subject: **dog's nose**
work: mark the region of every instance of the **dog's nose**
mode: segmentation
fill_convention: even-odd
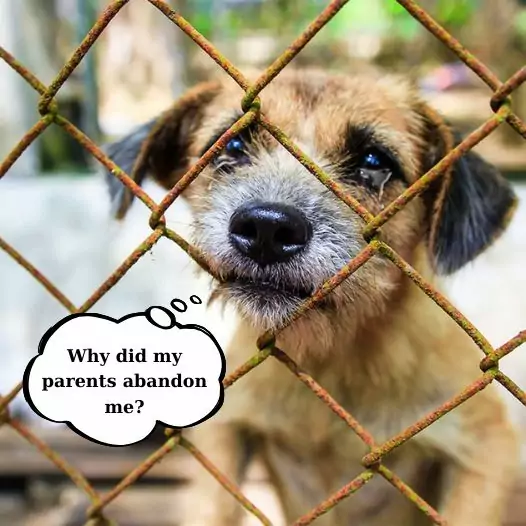
[[[235,248],[261,265],[267,265],[279,262],[284,262],[305,248],[312,235],[312,227],[306,217],[297,209],[288,205],[273,203],[252,203],[239,208],[231,217],[229,229],[229,234],[231,242]]]

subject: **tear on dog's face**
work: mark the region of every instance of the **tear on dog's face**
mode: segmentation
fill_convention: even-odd
[[[230,141],[222,152],[182,194],[190,201],[195,217],[193,242],[204,252],[219,279],[213,296],[234,302],[243,317],[260,330],[282,326],[309,295],[365,248],[364,221],[309,172],[262,127],[255,123]],[[311,69],[281,72],[261,94],[261,111],[316,163],[374,215],[381,210],[433,166],[454,146],[452,132],[403,78],[381,75],[336,75]],[[426,250],[430,270],[446,275],[464,266],[488,246],[504,228],[514,208],[515,197],[508,183],[494,168],[474,153],[468,153],[445,175],[384,225],[379,236],[412,265],[418,253]],[[164,114],[109,148],[109,156],[139,183],[149,174],[166,189],[171,189],[199,157],[242,115],[240,108],[243,91],[230,80],[197,85]],[[302,326],[334,339],[342,326],[349,335],[382,314],[396,298],[403,276],[393,264],[376,255],[334,290],[327,299],[301,320]],[[117,179],[111,176],[110,184],[122,218],[131,202],[131,196]]]

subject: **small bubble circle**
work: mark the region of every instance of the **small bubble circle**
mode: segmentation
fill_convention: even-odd
[[[174,310],[175,310],[182,313],[182,312],[186,312],[186,311],[188,307],[186,303],[182,300],[176,298],[172,300],[170,304]]]
[[[202,299],[195,295],[192,295],[190,298],[190,302],[194,304],[198,305],[202,304]]]
[[[167,329],[165,330],[171,329],[176,326],[176,319],[174,314],[166,308],[161,306],[152,306],[146,310],[144,314],[146,318],[150,323],[158,328],[163,329]],[[164,325],[155,320],[152,314],[153,310],[157,310],[162,312],[168,317],[169,321],[169,325]]]

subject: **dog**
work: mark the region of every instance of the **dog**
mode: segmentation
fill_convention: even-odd
[[[183,193],[193,212],[193,243],[202,251],[216,279],[212,299],[235,305],[240,321],[226,352],[230,372],[257,352],[256,341],[264,331],[286,327],[277,334],[276,345],[329,392],[371,434],[378,446],[458,394],[481,375],[480,362],[484,355],[462,329],[391,262],[377,253],[312,309],[287,326],[300,304],[365,248],[364,221],[322,184],[256,121],[235,136]],[[385,72],[345,74],[318,69],[285,69],[261,93],[261,113],[279,128],[351,196],[375,216],[459,143],[454,130],[422,99],[413,84],[402,76]],[[225,475],[242,484],[250,458],[262,458],[290,525],[364,471],[361,460],[370,450],[355,433],[281,363],[270,357],[226,391],[224,406],[210,420],[190,430],[194,442]],[[491,384],[381,459],[384,464],[438,510],[449,526],[500,526],[518,463],[518,439],[495,386]],[[470,263],[502,233],[517,207],[513,189],[495,168],[473,151],[462,156],[451,169],[382,226],[378,236],[440,292],[444,278]],[[108,155],[140,185],[148,176],[171,190],[191,166],[241,115],[242,90],[231,79],[204,82],[189,90],[164,113],[108,147]],[[413,526],[433,523],[429,517],[378,474],[358,491],[315,519],[320,526]],[[243,521],[243,508],[203,469],[187,510],[184,526],[235,526]],[[131,205],[133,194],[109,174],[110,190],[122,219]]]

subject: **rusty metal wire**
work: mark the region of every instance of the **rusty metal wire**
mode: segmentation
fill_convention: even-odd
[[[276,126],[260,114],[259,94],[339,11],[349,0],[333,0],[293,43],[281,54],[253,84],[224,56],[186,20],[163,0],[146,0],[177,26],[243,88],[245,94],[240,103],[244,114],[188,171],[158,205],[121,169],[117,166],[80,130],[60,114],[55,98],[63,85],[111,21],[130,0],[113,0],[101,14],[95,24],[48,87],[6,50],[0,47],[0,57],[28,82],[41,96],[38,107],[41,117],[0,164],[0,179],[5,175],[30,144],[52,124],[62,127],[151,210],[150,223],[152,232],[94,292],[83,304],[77,307],[52,283],[13,247],[0,238],[0,248],[22,266],[70,313],[86,312],[98,302],[162,236],[171,239],[206,271],[211,272],[201,252],[165,225],[163,215],[175,200],[236,133],[253,122],[259,123],[323,184],[360,216],[364,223],[363,235],[368,242],[367,247],[316,291],[297,311],[290,324],[322,300],[349,276],[376,254],[382,255],[393,263],[450,316],[470,337],[485,355],[480,364],[482,376],[449,401],[382,444],[375,444],[372,435],[323,388],[282,350],[275,346],[276,331],[263,334],[257,342],[259,352],[223,380],[224,388],[228,387],[267,359],[276,359],[284,365],[339,417],[370,449],[362,460],[365,471],[295,522],[296,526],[307,526],[362,487],[375,476],[380,475],[409,499],[435,524],[444,525],[446,520],[381,462],[386,455],[496,380],[526,405],[526,393],[497,368],[499,360],[526,341],[526,330],[494,350],[485,337],[448,300],[440,294],[389,246],[376,238],[377,230],[449,169],[453,163],[505,122],[526,139],[526,124],[512,111],[510,96],[526,79],[526,67],[522,68],[504,82],[441,26],[413,0],[395,0],[485,82],[493,92],[490,102],[494,115],[470,135],[375,217],[310,159]],[[81,473],[40,439],[24,424],[11,417],[8,406],[21,390],[19,383],[11,392],[0,398],[0,425],[7,425],[46,456],[90,498],[91,506],[86,513],[86,524],[94,519],[105,524],[104,508],[176,447],[184,448],[250,513],[266,526],[271,524],[268,518],[230,481],[207,459],[206,453],[199,450],[178,431],[167,430],[167,441],[105,495],[99,495]]]

